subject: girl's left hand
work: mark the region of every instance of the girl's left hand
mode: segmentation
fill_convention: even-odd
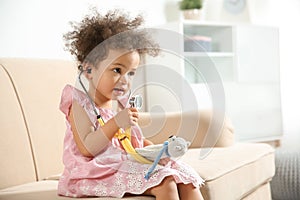
[[[131,126],[135,126],[138,125],[138,119],[139,115],[138,114],[138,110],[135,108],[125,108],[125,109],[116,114],[116,116],[114,118],[119,128],[121,128],[125,129]]]
[[[163,166],[167,165],[168,163],[171,159],[168,157],[160,159],[159,164]]]

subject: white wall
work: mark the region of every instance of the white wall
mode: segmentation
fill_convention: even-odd
[[[283,125],[284,131],[283,146],[291,148],[299,148],[300,134],[300,94],[299,90],[300,82],[300,55],[299,51],[300,45],[300,27],[299,23],[300,17],[300,0],[288,0],[284,1],[276,0],[264,0],[260,9],[256,16],[253,16],[253,22],[259,24],[275,25],[279,27],[280,31],[280,55],[281,77],[282,110],[283,118]]]
[[[275,1],[278,3],[276,8],[272,14],[273,14],[275,21],[279,24],[280,30],[280,34],[281,66],[282,99],[283,119],[284,129],[286,136],[283,144],[289,147],[289,146],[300,149],[299,145],[300,137],[300,94],[299,90],[300,82],[300,55],[299,51],[300,45],[300,27],[299,23],[300,17],[300,0],[288,0],[283,4],[278,0]]]
[[[92,5],[96,5],[101,10],[106,10],[117,7],[122,8],[135,14],[141,13],[145,16],[147,26],[153,26],[165,23],[167,21],[179,19],[179,12],[177,9],[178,0],[96,0],[6,0],[0,0],[0,57],[32,57],[55,58],[72,59],[68,52],[63,51],[63,46],[62,35],[69,30],[68,21],[80,20]],[[299,52],[300,44],[300,28],[299,24],[300,16],[300,0],[248,0],[250,17],[252,23],[257,24],[272,25],[280,27],[280,48],[282,95],[283,122],[285,138],[284,142],[289,141],[294,142],[295,146],[300,137],[300,94],[299,90],[300,82],[300,56]],[[210,2],[205,9],[207,18],[216,19],[221,9],[221,0],[205,0]]]
[[[158,0],[150,0],[152,1],[143,0],[60,0],[0,0],[0,53],[1,57],[31,57],[54,58],[63,58],[70,59],[69,53],[63,50],[63,44],[62,35],[70,30],[69,21],[78,21],[88,12],[90,7],[96,6],[103,13],[108,10],[114,8],[120,8],[130,12],[134,15],[141,14],[145,17],[146,25],[149,26],[165,23],[165,5],[164,1]]]

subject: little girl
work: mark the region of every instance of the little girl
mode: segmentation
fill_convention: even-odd
[[[59,195],[74,197],[94,196],[105,197],[111,196],[120,198],[126,195],[148,195],[155,196],[157,200],[176,200],[180,199],[193,200],[203,199],[200,192],[199,187],[204,182],[192,168],[182,163],[168,159],[164,166],[158,166],[147,181],[144,177],[151,165],[141,163],[129,158],[120,141],[115,135],[120,130],[131,128],[131,143],[134,148],[140,148],[153,143],[143,137],[141,131],[138,127],[139,114],[136,108],[126,108],[116,113],[112,109],[112,101],[117,99],[129,93],[132,80],[143,55],[148,54],[155,57],[159,51],[158,45],[150,38],[146,31],[138,28],[143,21],[141,16],[131,19],[119,10],[109,11],[104,17],[95,11],[92,16],[87,16],[79,23],[73,25],[73,30],[65,35],[66,46],[76,57],[79,63],[80,75],[84,75],[90,84],[87,90],[83,85],[84,92],[68,85],[64,88],[61,99],[60,108],[67,118],[67,129],[64,141],[63,161],[65,168],[59,181],[58,190]],[[97,115],[101,116],[102,124],[97,119]]]

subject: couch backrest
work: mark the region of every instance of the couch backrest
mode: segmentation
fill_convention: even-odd
[[[0,128],[1,137],[0,154],[1,159],[0,166],[0,188],[16,184],[30,181],[35,180],[34,162],[32,158],[32,154],[30,144],[27,133],[27,128],[24,123],[24,118],[22,114],[22,110],[20,105],[18,101],[17,95],[14,89],[14,86],[7,71],[1,66],[0,69]]]
[[[63,168],[62,157],[63,140],[66,128],[64,116],[59,110],[59,105],[62,89],[66,84],[70,84],[74,85],[77,78],[76,64],[70,61],[35,59],[0,59],[0,132],[1,136],[0,155],[0,188],[3,188],[32,181],[41,180],[54,175],[61,173]],[[161,143],[167,139],[170,134],[181,136],[192,142],[191,147],[226,146],[233,144],[233,130],[231,125],[227,120],[218,122],[221,126],[221,130],[211,131],[211,112],[196,112],[190,113],[168,113],[165,115],[151,115],[148,113],[141,114],[140,124],[145,136],[156,143]],[[155,134],[160,131],[163,134]]]
[[[182,137],[191,142],[190,148],[217,147],[223,147],[232,145],[234,141],[234,129],[229,119],[225,116],[218,116],[210,110],[200,110],[198,111],[181,112],[165,113],[140,113],[139,125],[143,131],[144,136],[150,140],[155,143],[162,143],[167,140],[170,135],[174,135]]]
[[[0,188],[6,187],[35,180],[41,180],[49,176],[62,172],[62,143],[66,127],[64,117],[58,108],[63,87],[67,84],[74,84],[76,79],[76,67],[73,62],[69,61],[37,59],[7,59],[0,59],[0,90],[1,94],[0,103],[0,111],[1,154]]]

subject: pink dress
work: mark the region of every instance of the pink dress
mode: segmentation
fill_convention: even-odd
[[[65,134],[63,156],[64,170],[58,184],[58,194],[60,195],[73,197],[100,196],[122,197],[126,193],[137,194],[141,194],[150,188],[159,185],[166,176],[173,176],[176,182],[187,184],[192,183],[195,187],[199,187],[203,182],[202,178],[190,167],[178,161],[169,161],[166,166],[157,166],[148,181],[144,177],[151,165],[147,164],[142,164],[129,158],[117,138],[113,138],[111,142],[96,156],[92,158],[84,157],[79,151],[74,141],[69,121],[66,120],[67,129]],[[67,117],[74,98],[86,111],[91,121],[97,129],[99,125],[93,110],[93,108],[85,94],[79,90],[67,84],[63,91],[60,105],[60,109]],[[132,127],[132,134],[131,139],[134,147],[143,147],[143,137],[139,127]],[[99,112],[106,121],[113,117],[114,113],[112,110],[99,108]]]

